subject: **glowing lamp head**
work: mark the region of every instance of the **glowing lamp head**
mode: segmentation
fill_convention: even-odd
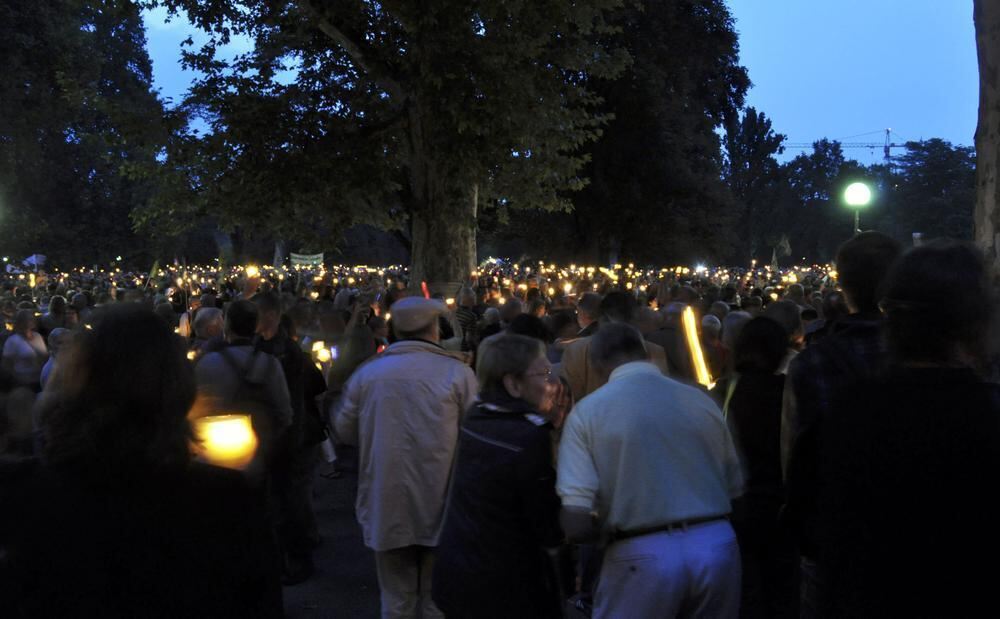
[[[195,433],[199,440],[203,459],[214,465],[238,470],[246,467],[254,457],[258,443],[249,415],[241,414],[209,416],[194,420],[193,424]]]
[[[846,189],[844,195],[845,204],[853,208],[861,208],[866,206],[870,203],[872,195],[871,189],[864,183],[856,182],[849,185]]]

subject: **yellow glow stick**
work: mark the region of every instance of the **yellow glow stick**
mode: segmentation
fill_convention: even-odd
[[[682,316],[682,320],[688,347],[690,351],[693,366],[695,370],[697,382],[710,390],[716,385],[712,379],[706,363],[698,336],[694,313],[692,308],[688,305],[683,312]]]

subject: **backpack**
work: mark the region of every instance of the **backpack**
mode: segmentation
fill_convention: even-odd
[[[232,370],[238,379],[238,387],[225,401],[225,409],[218,412],[222,414],[236,413],[249,415],[258,440],[257,454],[248,469],[248,473],[266,471],[270,469],[278,449],[278,438],[274,422],[274,414],[265,384],[251,381],[248,375],[258,362],[259,355],[264,354],[253,350],[243,367],[227,347],[218,351],[223,359]]]

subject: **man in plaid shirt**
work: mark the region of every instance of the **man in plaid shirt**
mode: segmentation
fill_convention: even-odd
[[[782,418],[781,449],[787,496],[783,519],[797,538],[801,561],[801,617],[815,616],[822,592],[822,576],[816,567],[822,553],[816,530],[817,499],[823,485],[819,469],[819,453],[824,421],[831,413],[838,398],[861,382],[878,373],[885,355],[881,334],[883,319],[878,307],[879,290],[890,267],[902,252],[899,244],[888,236],[875,232],[864,232],[847,241],[839,248],[835,262],[850,314],[833,325],[829,335],[799,354],[790,365],[786,382]]]

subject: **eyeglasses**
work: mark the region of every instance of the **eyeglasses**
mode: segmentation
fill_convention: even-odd
[[[522,376],[528,377],[539,376],[543,376],[547,378],[551,376],[552,372],[550,367],[543,372],[527,373]]]

